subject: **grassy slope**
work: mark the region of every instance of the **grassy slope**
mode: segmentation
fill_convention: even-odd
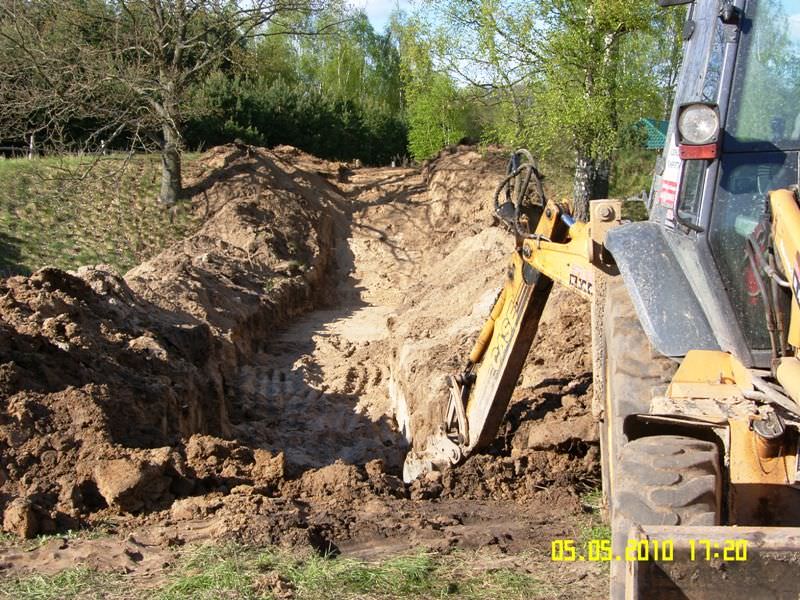
[[[156,205],[160,173],[160,161],[156,155],[139,155],[126,162],[122,156],[103,157],[93,165],[94,157],[77,158],[15,159],[0,161],[0,276],[29,273],[43,266],[50,265],[71,269],[87,264],[108,263],[122,273],[143,260],[152,256],[172,242],[183,237],[195,227],[196,219],[186,207],[181,207],[170,214]],[[196,156],[187,156],[185,162],[189,167]]]
[[[169,214],[158,207],[156,201],[161,166],[157,155],[137,155],[128,162],[117,155],[104,157],[93,166],[94,157],[26,160],[25,159],[0,160],[0,276],[28,273],[47,265],[70,269],[87,264],[108,263],[122,273],[194,230],[198,219],[184,206]],[[620,155],[614,163],[611,197],[624,197],[637,194],[643,189],[648,189],[654,160],[653,152],[631,151]],[[567,197],[571,190],[571,170],[551,164],[546,168],[548,193],[554,197]],[[634,207],[630,218],[644,218],[644,208],[635,203]],[[196,155],[186,155],[183,160],[189,171]]]

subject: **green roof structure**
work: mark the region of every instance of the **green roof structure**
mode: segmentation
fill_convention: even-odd
[[[636,127],[645,129],[647,136],[645,144],[645,148],[656,150],[664,148],[668,129],[668,121],[649,118],[642,118],[637,122]]]

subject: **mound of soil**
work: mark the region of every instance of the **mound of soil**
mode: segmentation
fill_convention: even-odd
[[[597,480],[597,444],[590,409],[589,307],[565,292],[555,292],[495,446],[456,469],[405,486],[398,477],[406,450],[441,420],[444,375],[457,371],[492,305],[512,240],[492,216],[491,194],[505,171],[505,157],[467,147],[451,148],[420,169],[348,169],[287,147],[270,150],[226,145],[202,157],[203,171],[189,189],[196,209],[208,215],[200,231],[121,277],[100,266],[71,273],[50,269],[0,282],[0,503],[4,529],[25,536],[102,522],[159,548],[207,537],[310,545],[322,551],[375,552],[425,544],[437,547],[503,545],[530,533],[533,516],[556,497],[563,510],[580,510],[575,493]],[[80,555],[91,541],[67,545]],[[30,556],[5,562],[26,565]]]
[[[195,433],[231,436],[229,380],[278,324],[315,306],[324,296],[333,261],[333,228],[339,197],[324,176],[332,177],[337,167],[284,148],[270,153],[252,148],[226,147],[207,152],[202,161],[208,171],[191,188],[208,218],[199,232],[121,277],[102,267],[82,268],[73,274],[46,267],[30,277],[14,277],[0,282],[0,507],[25,506],[4,519],[4,528],[26,535],[77,526],[80,520],[107,507],[133,512],[160,506],[191,487],[196,475],[188,474],[172,448]]]

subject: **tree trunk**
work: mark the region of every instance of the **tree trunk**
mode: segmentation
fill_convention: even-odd
[[[598,199],[607,199],[609,196],[611,161],[607,159],[599,159],[595,160],[594,178],[593,182],[591,200]]]
[[[580,221],[588,222],[589,216],[589,201],[592,196],[594,177],[594,161],[586,154],[580,151],[576,155],[576,162],[573,188],[573,217]]]
[[[578,221],[589,222],[589,204],[590,200],[607,198],[609,193],[609,184],[611,163],[609,159],[594,159],[579,151],[576,157],[576,163],[573,188],[573,215]]]
[[[182,187],[181,160],[179,146],[179,135],[176,129],[170,124],[164,124],[162,127],[164,142],[162,148],[162,178],[159,202],[166,207],[171,207],[175,205],[180,195]]]

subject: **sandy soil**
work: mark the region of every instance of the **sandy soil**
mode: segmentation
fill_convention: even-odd
[[[30,552],[17,542],[0,546],[0,573],[53,572],[80,562],[101,569],[122,569],[134,576],[157,576],[180,544],[233,538],[247,543],[300,545],[368,559],[422,547],[444,552],[456,547],[487,549],[487,560],[516,565],[565,587],[563,598],[601,597],[606,584],[599,566],[560,567],[548,562],[551,539],[578,536],[587,516],[579,495],[598,485],[598,447],[590,412],[591,380],[588,307],[565,292],[555,292],[495,446],[454,470],[406,485],[398,478],[408,445],[431,426],[441,411],[443,376],[459,365],[493,302],[511,240],[488,211],[491,192],[503,173],[504,158],[465,147],[447,151],[421,169],[357,169],[316,159],[291,148],[263,149],[230,146],[209,151],[192,189],[195,205],[209,216],[200,232],[120,278],[101,266],[70,274],[52,269],[0,282],[0,500],[4,530],[22,537],[100,525],[110,535],[97,539],[56,539]]]

